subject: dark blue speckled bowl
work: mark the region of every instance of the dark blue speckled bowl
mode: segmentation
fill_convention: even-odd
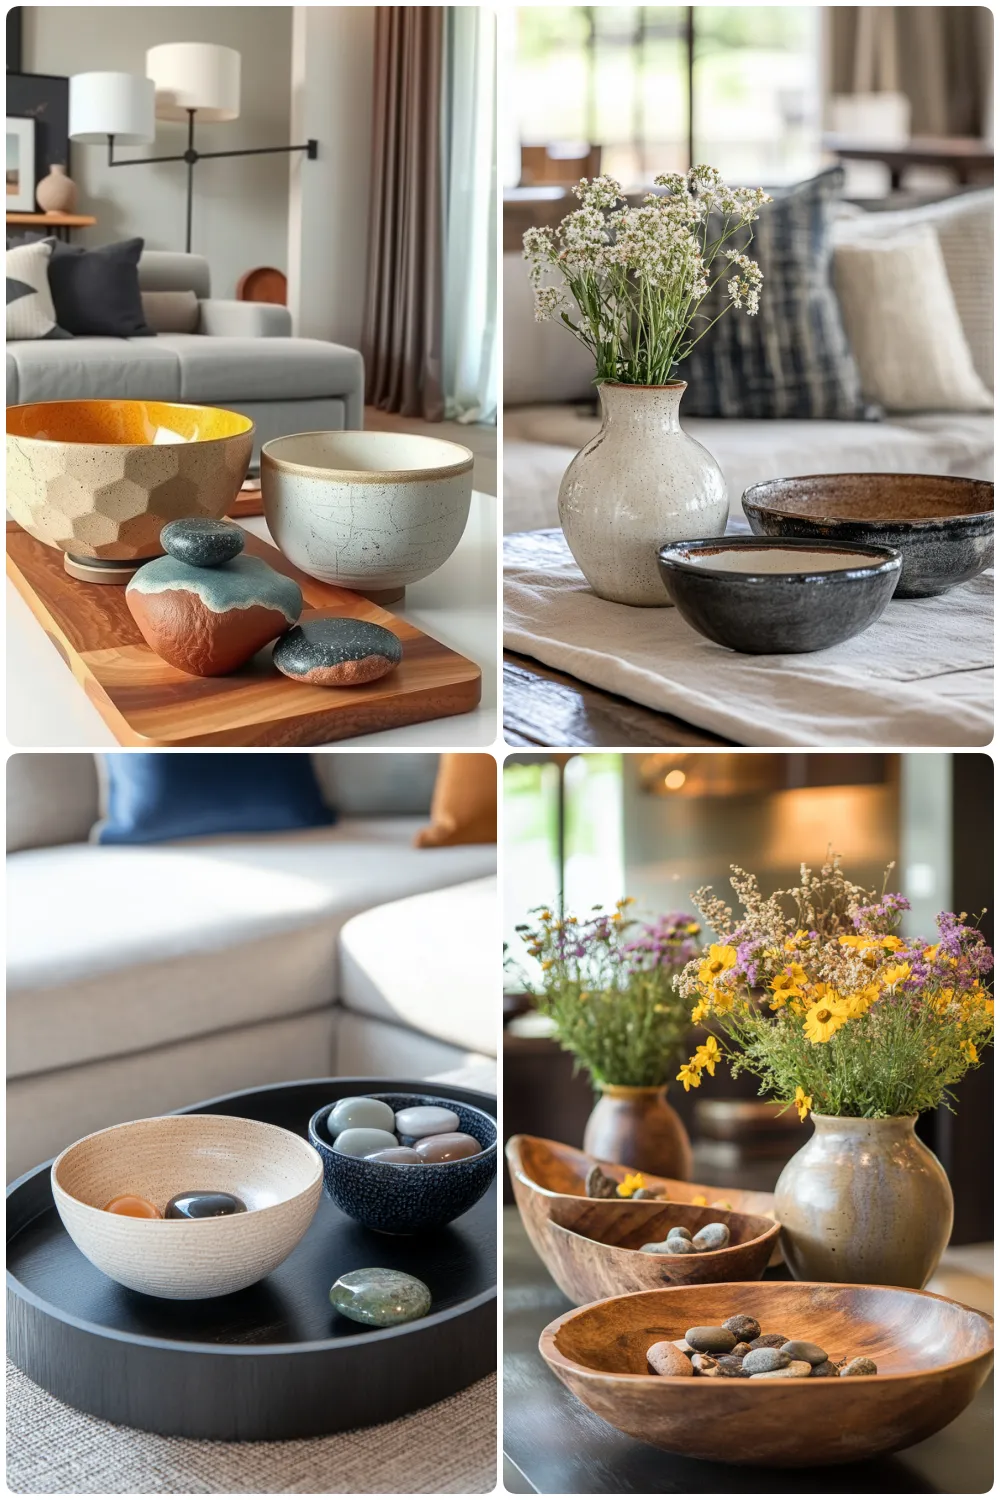
[[[497,1171],[497,1128],[495,1120],[484,1112],[446,1097],[418,1094],[375,1093],[367,1096],[386,1102],[394,1111],[419,1104],[445,1107],[459,1116],[459,1130],[476,1138],[485,1149],[480,1155],[447,1163],[410,1165],[371,1161],[336,1151],[327,1130],[327,1119],[337,1100],[321,1108],[309,1122],[309,1139],[323,1160],[325,1190],[333,1202],[347,1215],[370,1229],[395,1234],[408,1234],[440,1228],[467,1212],[489,1188]]]

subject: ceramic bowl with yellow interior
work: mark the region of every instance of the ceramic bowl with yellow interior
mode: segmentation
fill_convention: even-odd
[[[38,403],[7,407],[7,504],[13,519],[35,538],[65,553],[67,571],[97,582],[106,573],[110,581],[120,581],[146,560],[161,555],[160,531],[171,520],[194,517],[221,518],[238,494],[251,457],[254,423],[244,415],[219,408],[140,400],[85,400]]]
[[[472,490],[473,453],[463,446],[437,438],[398,433],[333,431],[286,435],[264,445],[261,452],[262,499],[269,528],[281,551],[298,567],[318,580],[360,592],[384,604],[401,598],[405,589],[440,568],[456,549],[468,521]]]

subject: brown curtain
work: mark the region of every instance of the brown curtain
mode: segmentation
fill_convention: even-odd
[[[985,6],[886,6],[830,7],[830,90],[837,95],[889,91],[905,93],[911,104],[911,129],[913,136],[990,136],[992,129],[992,96],[993,16]]]
[[[366,369],[366,401],[384,411],[442,421],[443,227],[441,144],[444,9],[439,6],[381,6],[375,8],[374,107],[371,198],[369,224],[369,266],[363,346]]]

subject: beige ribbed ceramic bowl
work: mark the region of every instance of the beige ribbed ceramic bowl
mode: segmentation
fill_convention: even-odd
[[[195,1299],[228,1294],[255,1283],[282,1263],[301,1240],[313,1219],[322,1191],[322,1164],[318,1153],[305,1140],[277,1126],[242,1118],[212,1115],[174,1115],[129,1122],[89,1135],[66,1149],[52,1164],[52,1194],[65,1229],[82,1254],[107,1276],[135,1291],[170,1299]],[[169,1199],[182,1192],[211,1190],[233,1193],[247,1205],[247,1213],[197,1220],[140,1220],[103,1211],[105,1205],[120,1194],[135,1194],[155,1204],[162,1213]]]

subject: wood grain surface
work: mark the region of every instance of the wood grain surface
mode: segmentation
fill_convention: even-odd
[[[260,485],[252,487],[245,487],[240,490],[232,503],[228,508],[226,514],[229,518],[238,520],[242,518],[264,516],[264,510]]]
[[[62,553],[33,539],[13,523],[7,523],[7,573],[121,745],[150,747],[241,746],[312,746],[471,711],[481,699],[481,672],[477,665],[377,605],[352,592],[318,582],[297,569],[272,546],[248,534],[245,551],[299,582],[305,602],[302,622],[333,615],[375,622],[393,631],[403,643],[401,666],[376,682],[349,689],[323,688],[290,680],[276,671],[267,648],[239,671],[222,678],[196,678],[166,664],[146,645],[127,607],[122,587],[84,584],[70,579],[64,571]]]
[[[575,1227],[573,1214],[583,1206],[605,1202],[609,1215],[626,1213],[643,1205],[658,1209],[646,1199],[634,1206],[627,1200],[593,1200],[585,1198],[585,1178],[595,1159],[569,1146],[522,1134],[509,1139],[505,1149],[515,1200],[532,1245],[561,1289],[574,1301],[593,1300],[586,1295],[591,1279],[599,1274],[593,1264],[569,1264],[565,1226]],[[773,1194],[729,1188],[720,1188],[644,1174],[649,1189],[668,1194],[672,1208],[691,1204],[694,1197],[727,1201],[736,1213],[773,1222]],[[618,1182],[623,1180],[630,1167],[600,1162],[603,1170]],[[758,1276],[770,1260],[781,1259],[776,1235],[768,1241],[768,1252]],[[710,1210],[709,1222],[720,1217],[718,1211]]]
[[[546,1267],[562,1291],[577,1305],[623,1293],[649,1290],[671,1285],[760,1280],[780,1236],[780,1226],[771,1219],[716,1208],[646,1201],[561,1198],[552,1204],[548,1238],[550,1258]],[[722,1222],[730,1228],[731,1243],[722,1249],[681,1256],[658,1255],[641,1251],[642,1244],[663,1242],[670,1228],[681,1224],[693,1234],[708,1224]]]
[[[989,1373],[993,1358],[992,1319],[970,1308],[926,1293],[890,1287],[767,1281],[678,1287],[615,1297],[563,1315],[544,1329],[538,1347],[551,1370],[587,1407],[620,1431],[679,1455],[728,1463],[788,1467],[851,1462],[902,1449],[939,1431],[968,1405]],[[877,1363],[878,1375],[848,1378],[793,1378],[776,1381],[659,1377],[649,1373],[645,1353],[654,1342],[680,1339],[691,1326],[716,1325],[738,1312],[756,1317],[764,1330],[820,1344],[834,1361],[865,1354]]]

